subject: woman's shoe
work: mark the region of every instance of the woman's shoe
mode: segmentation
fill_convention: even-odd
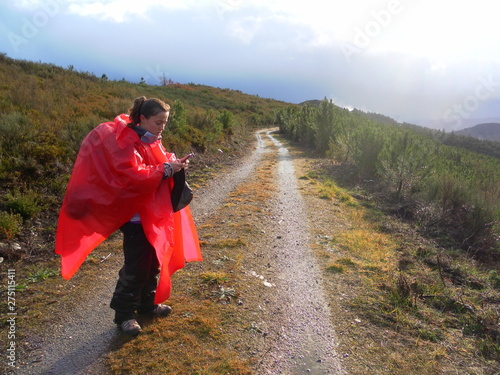
[[[169,315],[172,310],[172,309],[170,306],[161,304],[158,304],[154,309],[150,311],[151,314],[163,317]]]
[[[142,332],[141,326],[138,323],[136,319],[131,319],[121,322],[119,325],[124,334],[131,335],[135,336]]]

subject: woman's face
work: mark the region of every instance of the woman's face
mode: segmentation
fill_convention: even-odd
[[[147,118],[143,115],[140,116],[140,127],[153,134],[158,137],[164,129],[168,120],[169,112],[161,112],[156,115]]]

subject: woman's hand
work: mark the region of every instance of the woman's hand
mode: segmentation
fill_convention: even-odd
[[[184,163],[183,164],[180,160],[176,159],[175,161],[170,161],[169,163],[172,168],[173,172],[176,173],[183,169],[183,168],[187,168],[188,161],[187,161]]]

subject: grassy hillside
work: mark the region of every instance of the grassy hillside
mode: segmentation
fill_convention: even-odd
[[[458,148],[451,146],[435,132],[426,132],[417,127],[398,123],[383,116],[370,116],[359,111],[350,112],[325,100],[319,104],[288,108],[279,112],[276,121],[282,132],[292,139],[312,147],[338,165],[349,171],[348,183],[377,193],[399,216],[418,222],[423,232],[440,239],[443,247],[456,247],[475,255],[485,261],[500,260],[500,253],[498,239],[500,228],[500,159],[490,152],[492,142],[484,142],[471,138],[463,139]]]
[[[21,258],[31,258],[52,252],[52,243],[57,214],[81,140],[90,130],[101,122],[110,121],[119,113],[127,113],[135,98],[141,96],[161,98],[172,106],[171,118],[164,135],[166,149],[181,155],[194,150],[199,155],[192,161],[190,173],[194,179],[207,166],[241,151],[252,129],[256,126],[267,125],[272,118],[273,112],[284,107],[285,103],[244,94],[240,92],[192,84],[185,85],[169,82],[164,86],[154,86],[143,84],[134,84],[124,81],[110,81],[85,72],[80,72],[51,65],[11,59],[4,55],[0,56],[0,240],[17,241],[23,246],[0,246],[0,256],[7,260],[17,260]]]
[[[352,113],[365,117],[378,123],[389,125],[398,126],[412,131],[419,134],[432,138],[445,145],[456,147],[482,154],[495,157],[500,159],[500,142],[494,137],[498,137],[498,124],[485,124],[455,132],[448,133],[441,130],[432,129],[412,124],[406,123],[400,124],[391,118],[379,114],[367,113],[355,109]],[[484,131],[484,135],[480,134]]]

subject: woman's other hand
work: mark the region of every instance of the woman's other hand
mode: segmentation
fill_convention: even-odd
[[[176,173],[183,169],[183,168],[187,168],[187,166],[188,162],[183,163],[179,160],[177,158],[177,160],[169,162],[170,166],[171,166],[174,173]]]

